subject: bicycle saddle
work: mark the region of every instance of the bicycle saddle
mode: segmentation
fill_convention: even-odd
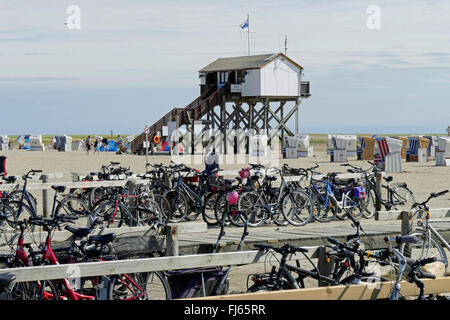
[[[277,177],[275,176],[267,176],[266,178],[268,179],[266,180],[273,181],[277,180]]]
[[[390,182],[393,181],[393,176],[389,176],[385,178],[383,178],[386,182]]]
[[[87,236],[92,230],[89,228],[78,228],[70,226],[66,226],[65,229],[73,234],[74,238],[82,238]]]
[[[109,233],[107,234],[101,235],[97,235],[89,237],[89,241],[91,242],[95,242],[103,244],[106,244],[111,242],[116,238],[116,234],[114,233]]]
[[[11,273],[3,273],[5,274],[0,274],[0,286],[6,286],[10,284],[10,283],[16,279],[16,275],[15,275]]]
[[[12,183],[16,182],[17,178],[14,176],[10,176],[6,177],[2,177],[2,179],[8,183]]]
[[[63,186],[52,185],[51,188],[57,192],[59,193],[63,193],[66,189],[66,188],[67,187]]]

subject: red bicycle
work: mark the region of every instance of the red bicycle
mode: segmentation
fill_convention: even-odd
[[[58,265],[59,262],[51,246],[53,233],[56,228],[60,229],[61,224],[71,222],[79,218],[73,216],[63,215],[62,215],[51,218],[34,217],[30,218],[30,223],[44,227],[47,232],[47,236],[45,242],[43,251],[30,251],[34,264],[54,265]],[[40,300],[94,300],[96,296],[86,295],[76,292],[74,288],[71,285],[68,279],[64,278],[59,280],[49,280],[41,281],[41,283],[37,297]],[[49,291],[45,290],[47,286],[56,290]],[[65,248],[56,250],[66,250]]]

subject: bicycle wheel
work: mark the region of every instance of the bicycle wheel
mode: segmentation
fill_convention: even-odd
[[[169,190],[164,193],[164,197],[167,199],[169,206],[167,209],[166,216],[169,217],[169,221],[173,223],[184,221],[188,213],[189,208],[189,204],[186,196],[182,193],[176,190]]]
[[[313,219],[319,222],[326,223],[335,220],[338,212],[338,205],[334,198],[329,198],[325,204],[326,194],[322,194],[314,193],[311,198],[313,209]]]
[[[255,227],[259,226],[266,220],[268,215],[267,210],[264,206],[265,205],[261,196],[257,192],[253,191],[248,191],[243,193],[239,196],[238,205],[238,210],[243,211],[247,215],[248,221],[248,226]]]
[[[231,223],[229,217],[226,210],[227,210],[227,202],[226,200],[227,192],[221,192],[215,204],[214,211],[214,215],[217,222],[217,225],[220,225],[222,223],[223,215],[225,215],[224,225],[228,227]]]
[[[87,203],[86,204],[83,200],[76,196],[69,194],[62,199],[58,204],[55,210],[55,216],[64,215],[75,216],[79,218],[74,222],[77,227],[89,227],[91,223],[91,212]]]
[[[355,197],[354,192],[354,190],[349,190],[343,194],[343,209],[344,213],[342,216],[338,215],[338,218],[341,218],[341,220],[347,219],[347,217],[346,213],[348,213],[353,216],[353,218],[357,220],[361,218],[365,210],[364,205],[363,199],[359,198],[360,197]]]
[[[95,187],[90,190],[88,197],[89,201],[89,205],[91,209],[94,209],[98,202],[106,197],[108,193],[106,188],[104,187]]]
[[[146,294],[145,299],[148,300],[168,300],[172,298],[171,294],[171,290],[168,282],[165,276],[162,272],[147,272],[138,274],[138,278],[140,283],[144,285]]]
[[[14,300],[59,300],[60,296],[58,291],[53,281],[46,281],[19,282],[13,284],[11,290],[11,298]]]
[[[17,225],[17,217],[12,207],[6,203],[4,203],[0,202],[0,215],[6,218],[7,219],[1,219],[0,222],[0,229],[5,231],[7,227],[15,228]]]
[[[393,192],[391,196],[391,200],[393,205],[396,209],[400,211],[409,210],[415,202],[415,199],[412,193],[408,188],[402,186],[398,186],[393,189]]]
[[[218,225],[218,222],[215,215],[215,207],[218,200],[221,194],[220,192],[216,191],[208,194],[205,199],[204,205],[202,209],[202,216],[203,220],[206,224],[210,226],[214,226]]]
[[[159,272],[148,272],[146,273],[124,274],[112,276],[108,289],[108,300],[164,300],[171,299],[171,293],[169,285],[164,275]]]
[[[309,195],[303,191],[298,190],[294,191],[290,191],[283,196],[282,201],[282,212],[286,220],[292,225],[297,226],[301,226],[305,225],[310,222],[313,218],[313,208],[312,201]]]
[[[375,203],[375,199],[373,191],[370,189],[365,189],[367,190],[366,197],[363,201],[364,203],[364,208],[363,215],[366,219],[370,219],[375,215],[376,211]]]
[[[268,211],[268,214],[274,223],[279,226],[285,226],[289,225],[288,220],[287,222],[282,212],[281,203],[279,203],[271,214]],[[271,200],[270,198],[270,203],[275,205],[277,203],[280,190],[277,188],[275,189],[273,189],[273,194]]]
[[[444,249],[438,240],[432,235],[427,235],[427,233],[423,231],[420,231],[413,234],[420,240],[415,244],[410,244],[410,252],[406,252],[406,244],[401,244],[399,249],[402,254],[410,254],[412,259],[422,259],[435,257],[438,261],[442,262],[445,266],[445,271],[443,275],[444,276],[448,267],[448,263],[447,256]]]
[[[122,225],[131,226],[135,226],[136,222],[134,218],[128,208],[124,205],[115,201],[106,201],[99,204],[96,208],[93,213],[93,219],[100,217],[105,223],[106,227],[121,227]]]
[[[9,193],[9,194],[8,200],[9,198],[11,201],[15,201],[20,202],[22,195],[22,190],[16,190]],[[32,208],[34,212],[37,212],[37,201],[35,197],[30,193],[28,191],[28,195],[31,203],[31,210]]]
[[[10,219],[8,223],[12,226],[11,224],[16,221],[16,224],[18,220],[29,219],[30,217],[34,217],[36,216],[35,211],[34,211],[27,205],[23,203],[22,205],[19,201],[8,201],[8,206],[13,210],[14,214],[14,216]],[[29,228],[30,232],[34,232],[35,230],[42,229],[41,227],[37,227],[33,224],[31,224]]]

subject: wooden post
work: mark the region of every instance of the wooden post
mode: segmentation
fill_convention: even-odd
[[[48,203],[48,191],[47,189],[43,189],[42,192],[43,215],[44,217],[48,217],[49,216]],[[43,183],[47,183],[48,181],[48,176],[46,175],[41,175],[40,179],[42,182]]]
[[[179,255],[178,234],[178,229],[177,225],[168,225],[165,227],[166,247],[166,256],[177,256]]]
[[[379,196],[381,199],[382,193],[382,172],[376,172],[375,176],[376,184],[376,193],[379,195],[375,197],[375,205],[376,211],[381,211],[381,203],[378,198]]]
[[[412,232],[413,226],[413,221],[412,212],[406,211],[402,211],[401,214],[401,220],[402,218],[401,227],[401,235],[408,235]],[[412,253],[411,244],[407,243],[406,243],[405,246],[403,254],[407,257],[411,257],[411,251]]]
[[[133,197],[128,197],[128,208],[135,219],[137,219],[137,215],[135,209],[136,203],[136,199]],[[134,195],[136,192],[136,184],[134,180],[128,180],[125,185],[128,190],[128,194],[130,195]],[[137,221],[138,220],[134,221],[137,222]]]
[[[330,276],[332,271],[331,269],[333,264],[333,260],[332,259],[328,260],[328,258],[326,254],[326,248],[321,246],[317,249],[318,251],[318,265],[317,265],[319,272],[322,276]],[[324,283],[320,283],[322,284],[322,286],[327,284]]]

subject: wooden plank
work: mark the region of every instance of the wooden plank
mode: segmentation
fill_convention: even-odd
[[[52,185],[64,186],[69,189],[73,188],[74,189],[86,188],[103,187],[118,187],[125,186],[128,180],[113,180],[109,181],[98,181],[76,182],[59,182],[61,181],[50,183],[27,183],[27,190],[40,190],[51,189]],[[0,191],[9,190],[15,185],[7,184],[5,185],[0,185]],[[148,180],[141,179],[133,181],[137,184],[143,184],[148,183]]]
[[[401,220],[401,212],[403,211],[377,211],[375,215],[375,220],[378,221],[399,220]],[[450,217],[450,208],[437,208],[435,209],[430,209],[430,213],[432,218],[441,218]],[[412,210],[413,213],[416,213],[416,210]],[[415,217],[413,218],[417,218],[419,217]]]
[[[200,299],[207,300],[364,300],[385,299],[389,297],[394,282],[391,281],[374,284],[363,284],[343,286],[335,286],[316,288],[311,288],[270,292],[240,294],[221,296],[205,297]],[[425,294],[436,294],[449,292],[450,284],[450,277],[444,277],[435,279],[422,279],[425,286]],[[402,296],[414,296],[419,294],[419,290],[415,284],[404,281],[401,281],[401,292]],[[198,298],[188,300],[198,300]]]
[[[247,251],[226,253],[202,254],[167,257],[162,257],[98,262],[57,265],[1,269],[0,274],[5,273],[12,273],[16,275],[16,282],[59,279],[66,278],[73,274],[73,269],[77,270],[77,276],[84,277],[125,273],[146,272],[192,268],[235,265],[244,265],[264,261],[265,253],[255,250],[251,251]],[[310,250],[308,254],[312,257],[316,256],[317,247],[308,247]],[[292,256],[291,259],[296,259]]]
[[[134,235],[145,236],[149,233],[153,233],[152,229],[148,226],[138,226],[134,227],[124,226],[123,227],[115,228],[96,229],[90,234],[93,235],[111,233],[115,233],[116,236],[129,235]],[[184,234],[204,232],[207,228],[206,223],[200,222],[192,222],[188,223],[183,223],[177,224],[178,229],[178,233]],[[54,232],[52,239],[53,242],[63,242],[72,240],[72,234],[68,231],[64,230]],[[41,231],[37,231],[33,233],[26,233],[24,236],[24,243],[34,243],[36,239],[41,239],[45,240],[46,232]],[[0,237],[0,245],[6,244],[5,235],[7,239],[11,239],[11,238],[16,232],[12,230],[8,230],[4,236]]]

